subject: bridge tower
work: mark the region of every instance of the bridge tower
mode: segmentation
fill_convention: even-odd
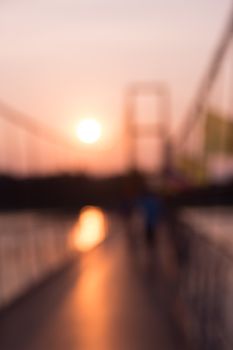
[[[163,175],[171,166],[171,151],[169,135],[170,125],[170,107],[171,109],[170,93],[168,88],[164,83],[151,81],[153,82],[140,82],[132,84],[128,89],[126,96],[126,115],[125,113],[127,145],[128,153],[129,170],[133,171],[138,170],[138,144],[140,139],[147,140],[155,140],[157,139],[162,141],[162,160],[159,171],[154,170],[153,174],[150,174],[154,177],[155,173]],[[151,97],[154,102],[155,110],[154,120],[148,120],[147,115],[143,116],[143,122],[139,123],[136,116],[137,114],[137,102],[140,97]],[[156,156],[156,149],[151,149],[150,156],[152,160],[157,158],[158,154]]]

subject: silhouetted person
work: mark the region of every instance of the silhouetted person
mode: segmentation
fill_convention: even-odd
[[[154,247],[154,243],[156,238],[156,233],[157,229],[161,216],[162,212],[162,208],[161,201],[157,195],[153,194],[148,191],[145,190],[140,196],[139,201],[139,207],[141,212],[143,216],[144,226],[145,236],[145,240],[148,248],[151,249]]]

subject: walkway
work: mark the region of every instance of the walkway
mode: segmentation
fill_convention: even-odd
[[[162,296],[161,289],[158,287],[155,270],[148,269],[145,257],[140,257],[131,251],[123,234],[119,233],[108,238],[106,242],[91,252],[82,255],[75,264],[43,286],[13,307],[0,317],[0,350],[153,350],[164,350],[185,349],[178,341],[179,337],[174,334],[175,327]]]

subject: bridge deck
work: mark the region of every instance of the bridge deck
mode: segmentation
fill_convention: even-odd
[[[17,304],[0,317],[0,350],[126,350],[130,349],[139,350],[161,349],[166,350],[185,349],[179,342],[179,337],[174,331],[175,327],[167,311],[157,279],[155,269],[148,269],[146,262],[146,254],[142,260],[132,252],[123,236],[119,234],[110,238],[103,244],[94,250],[79,257],[75,264]]]

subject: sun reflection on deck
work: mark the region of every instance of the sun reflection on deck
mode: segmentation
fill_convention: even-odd
[[[104,213],[100,208],[94,207],[86,207],[81,211],[79,219],[73,230],[72,235],[72,239],[74,247],[79,251],[85,252],[93,248],[102,242],[106,238],[107,232],[107,221],[106,217]]]

